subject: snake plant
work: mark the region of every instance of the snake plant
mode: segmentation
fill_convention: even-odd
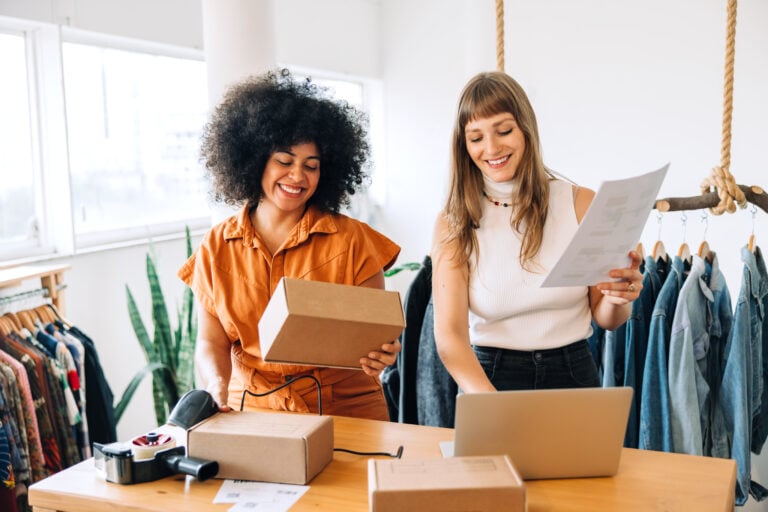
[[[194,387],[194,348],[197,331],[197,321],[193,305],[194,299],[192,291],[188,286],[184,292],[181,307],[177,308],[176,327],[172,328],[163,292],[157,274],[155,259],[151,251],[146,256],[146,269],[151,293],[153,332],[152,339],[139,312],[133,294],[126,283],[126,291],[129,315],[135,334],[145,356],[147,365],[136,373],[124,391],[115,408],[115,419],[118,423],[141,381],[148,375],[152,374],[152,388],[155,414],[158,426],[165,424],[168,415],[182,394]],[[192,255],[190,230],[186,227],[186,247],[187,257]]]

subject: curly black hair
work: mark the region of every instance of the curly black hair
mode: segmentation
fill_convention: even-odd
[[[277,150],[300,144],[314,142],[318,148],[321,164],[321,171],[318,188],[308,202],[322,210],[337,213],[342,206],[348,206],[350,197],[360,188],[368,176],[366,172],[370,150],[367,138],[367,116],[344,101],[336,101],[329,98],[326,89],[309,80],[295,80],[287,69],[282,69],[247,78],[228,89],[203,130],[201,156],[213,185],[211,193],[214,200],[233,206],[239,206],[246,203],[256,205],[263,196],[261,181],[269,157]]]

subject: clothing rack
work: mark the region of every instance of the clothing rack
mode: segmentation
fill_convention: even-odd
[[[655,200],[654,208],[660,212],[705,209],[717,206],[720,201],[719,194],[715,191],[697,196],[687,197],[674,197]],[[737,185],[740,190],[744,193],[746,200],[750,203],[759,207],[768,214],[768,195],[763,188],[755,185],[751,186]]]
[[[21,292],[0,298],[0,305],[18,301],[40,295],[51,299],[52,304],[61,314],[65,313],[64,296],[62,292],[66,285],[64,281],[64,273],[72,267],[67,264],[58,264],[56,265],[26,265],[4,269],[0,269],[0,289],[18,287],[26,280],[35,279],[40,279],[41,287],[36,289]]]
[[[43,288],[35,289],[17,293],[12,295],[4,296],[0,296],[0,307],[11,303],[23,301],[29,298],[37,297],[39,296],[43,297],[47,297],[47,289]]]

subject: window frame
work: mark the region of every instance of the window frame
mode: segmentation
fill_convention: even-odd
[[[209,210],[206,215],[169,222],[161,222],[82,234],[74,233],[74,222],[72,229],[76,249],[75,253],[81,253],[145,243],[149,240],[172,239],[183,237],[186,226],[193,232],[200,232],[210,227],[212,210],[209,203]],[[68,27],[61,27],[61,44],[68,43],[81,44],[156,56],[194,60],[205,62],[204,52],[198,49],[105,34]],[[69,210],[74,215],[73,207]]]
[[[386,203],[386,184],[387,176],[386,171],[384,139],[384,105],[382,80],[364,76],[336,72],[303,66],[296,66],[288,64],[280,64],[280,66],[288,69],[296,75],[307,76],[314,79],[361,83],[363,108],[369,120],[368,133],[368,139],[371,146],[371,167],[369,171],[371,184],[364,189],[365,201],[370,203],[372,208],[379,208]]]
[[[0,267],[94,252],[113,248],[144,244],[150,241],[184,238],[185,227],[195,233],[201,233],[211,227],[213,208],[211,204],[205,215],[171,222],[162,222],[89,234],[75,235],[74,226],[67,132],[63,66],[63,43],[78,43],[154,55],[205,61],[203,50],[106,34],[46,23],[0,16],[0,32],[22,36],[25,41],[34,188],[36,221],[39,232],[37,240],[0,242]]]

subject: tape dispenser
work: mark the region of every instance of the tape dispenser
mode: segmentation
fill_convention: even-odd
[[[129,443],[116,442],[107,444],[93,443],[94,451],[94,464],[97,470],[107,481],[122,484],[131,484],[152,481],[175,474],[182,473],[193,476],[202,481],[215,476],[219,469],[218,462],[194,458],[185,456],[186,450],[184,446],[177,446],[171,435],[154,432],[150,432],[145,435],[136,437]],[[169,424],[186,429],[217,412],[217,407],[210,394],[203,390],[191,390],[181,397],[169,416]]]
[[[218,462],[185,457],[185,447],[177,446],[170,435],[150,432],[145,435],[132,439],[130,444],[118,442],[107,444],[94,443],[94,464],[96,469],[107,481],[122,484],[132,484],[152,481],[180,473],[191,475],[202,481],[215,476],[218,471]]]

